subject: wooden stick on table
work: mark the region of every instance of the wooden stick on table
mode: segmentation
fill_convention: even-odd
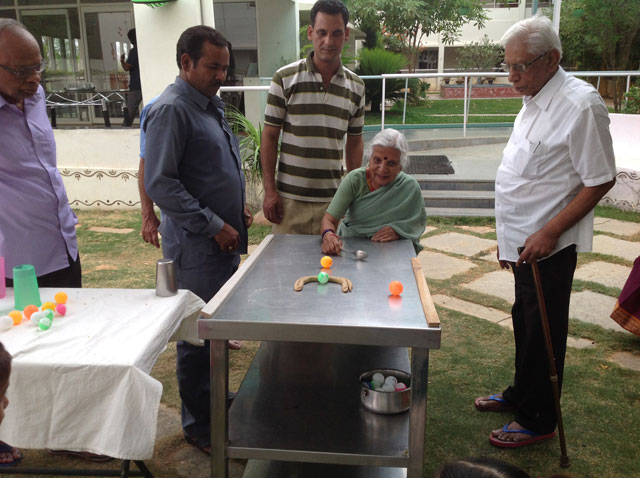
[[[411,258],[413,271],[421,302],[426,320],[429,327],[440,327],[440,321],[432,298],[422,270],[422,265],[417,257]]]

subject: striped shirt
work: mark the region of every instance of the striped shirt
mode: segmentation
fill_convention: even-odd
[[[364,121],[365,89],[363,80],[342,65],[332,78],[328,90],[324,89],[321,75],[317,70],[312,59],[313,51],[308,57],[283,67],[276,72],[270,86],[265,113],[265,123],[283,129],[276,182],[278,192],[282,197],[309,202],[329,202],[334,195],[340,183],[345,142],[345,133],[352,135],[362,135]]]

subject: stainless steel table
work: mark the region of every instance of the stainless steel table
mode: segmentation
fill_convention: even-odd
[[[343,293],[339,284],[308,283],[301,292],[294,291],[293,286],[298,277],[319,274],[321,257],[320,236],[271,235],[267,237],[237,272],[206,306],[199,321],[199,337],[211,340],[212,422],[211,474],[217,478],[228,477],[228,458],[250,459],[244,476],[396,476],[423,477],[423,467],[429,348],[439,348],[441,332],[439,321],[411,243],[405,240],[376,244],[362,239],[345,239],[345,248],[366,250],[370,255],[367,261],[356,261],[349,253],[335,258],[330,275],[349,278],[353,283],[353,292]],[[366,410],[360,404],[359,373],[376,368],[394,368],[412,373],[410,412],[394,415],[379,415]],[[263,342],[230,409],[226,407],[228,384],[228,339],[259,340]],[[388,287],[390,280],[400,280],[405,287],[401,297],[390,297]]]

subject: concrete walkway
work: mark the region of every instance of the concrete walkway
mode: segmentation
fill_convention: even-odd
[[[461,227],[455,232],[432,229],[421,242],[425,248],[419,255],[428,282],[440,285],[437,281],[451,281],[452,289],[463,292],[434,295],[434,301],[437,306],[457,311],[509,327],[511,323],[509,310],[514,298],[514,283],[511,271],[501,270],[495,257],[497,245],[494,228],[482,227]],[[590,323],[624,334],[629,334],[609,317],[617,298],[628,277],[634,260],[640,253],[640,224],[603,218],[595,218],[594,252],[587,254],[580,254],[580,264],[577,268],[574,279],[574,286],[579,285],[585,289],[571,294],[570,318]],[[589,341],[571,340],[570,346],[594,346]],[[504,306],[498,310],[482,304],[494,303],[498,298]],[[608,288],[615,296],[602,293],[603,288]],[[619,365],[631,368],[626,360],[621,360]],[[479,274],[473,270],[482,270],[486,272]],[[636,367],[640,365],[640,359],[636,359]]]

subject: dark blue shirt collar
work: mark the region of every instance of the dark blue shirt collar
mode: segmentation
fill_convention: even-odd
[[[224,103],[218,96],[208,97],[200,92],[190,84],[179,76],[176,76],[175,86],[180,90],[182,94],[191,100],[204,110],[207,108],[210,102],[219,110],[224,111]]]

